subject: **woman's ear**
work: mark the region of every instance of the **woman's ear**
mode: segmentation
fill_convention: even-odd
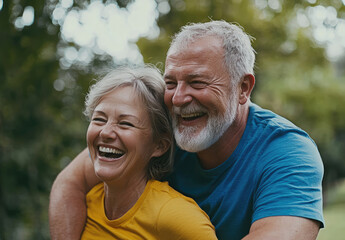
[[[152,155],[152,157],[159,157],[163,155],[169,148],[171,144],[170,143],[167,139],[161,139],[157,144],[156,142],[156,146]]]
[[[243,105],[244,104],[247,102],[250,97],[250,96],[255,84],[255,78],[253,74],[246,74],[242,79],[240,83],[240,84],[239,103]]]

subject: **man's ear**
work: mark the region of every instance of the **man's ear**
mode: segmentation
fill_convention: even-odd
[[[255,84],[255,78],[253,74],[246,74],[241,80],[240,84],[239,102],[242,105],[246,103],[249,100],[250,96]]]
[[[169,141],[165,139],[161,139],[157,144],[156,142],[156,146],[152,155],[152,157],[159,157],[163,155],[169,148],[171,144],[170,143]]]

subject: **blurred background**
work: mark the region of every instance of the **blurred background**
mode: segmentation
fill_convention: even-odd
[[[123,64],[152,63],[164,71],[164,61],[171,37],[183,25],[189,22],[204,22],[210,19],[236,22],[243,26],[246,32],[255,37],[253,45],[257,52],[256,73],[256,86],[251,100],[264,107],[268,108],[289,119],[308,132],[317,144],[324,160],[325,172],[323,184],[326,228],[321,231],[318,239],[342,239],[345,226],[345,128],[345,0],[149,0],[44,0],[0,0],[0,240],[11,239],[49,239],[48,210],[50,188],[57,174],[86,146],[85,137],[87,122],[82,113],[85,94],[96,75],[108,68]]]

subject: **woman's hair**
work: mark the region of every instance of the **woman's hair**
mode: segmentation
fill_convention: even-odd
[[[148,175],[149,179],[155,179],[159,180],[172,170],[173,164],[173,144],[174,146],[172,126],[170,115],[164,101],[165,83],[159,70],[152,66],[146,66],[139,67],[120,67],[111,71],[100,80],[90,87],[90,89],[85,101],[85,109],[84,113],[90,121],[94,110],[104,96],[119,87],[127,86],[131,86],[143,102],[148,113],[152,128],[152,133],[154,141],[158,141],[162,139],[166,140],[170,145],[169,149],[161,157],[154,157],[150,160],[148,168]]]
[[[233,84],[237,84],[246,73],[254,74],[255,50],[252,48],[251,43],[252,37],[246,34],[240,26],[223,21],[212,21],[204,23],[193,23],[182,27],[180,31],[173,38],[170,48],[181,52],[188,47],[188,45],[196,40],[209,36],[213,36],[218,38],[222,41],[225,54],[224,64],[229,74]]]

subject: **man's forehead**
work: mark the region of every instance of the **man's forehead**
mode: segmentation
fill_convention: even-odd
[[[199,62],[198,59],[203,61],[215,57],[219,57],[224,55],[224,49],[222,44],[218,41],[212,41],[208,38],[204,38],[199,41],[195,41],[186,47],[172,47],[167,53],[166,62],[166,66],[169,66],[170,64],[174,64],[178,65],[182,61],[189,63],[190,62]]]
[[[184,65],[179,67],[180,66],[175,67],[173,66],[169,68],[166,67],[163,76],[164,80],[175,80],[180,79],[189,80],[202,77],[203,78],[207,77],[210,73],[204,65],[192,65],[188,66]]]
[[[208,45],[214,43],[221,43],[223,42],[221,38],[218,36],[210,34],[205,34],[207,35],[201,35],[195,36],[192,38],[186,38],[176,39],[176,41],[173,41],[168,51],[179,51],[189,49],[192,45],[196,45],[205,43]]]

